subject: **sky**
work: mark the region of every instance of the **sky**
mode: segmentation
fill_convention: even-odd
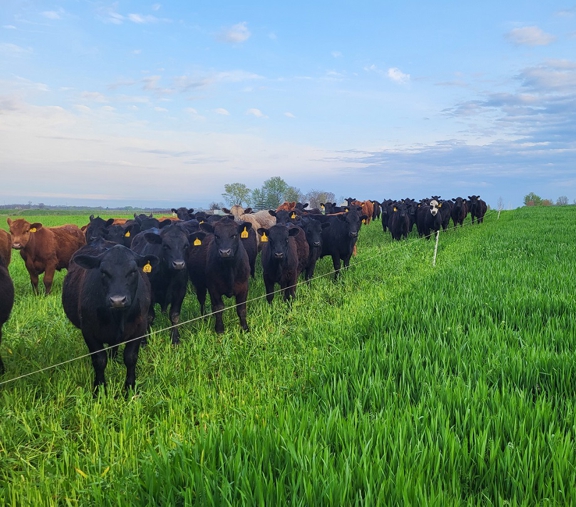
[[[560,195],[576,202],[576,3],[506,0],[475,2],[444,0],[362,1],[200,1],[0,0],[0,204],[18,203],[150,207],[206,207],[213,202],[223,202],[224,184],[239,182],[254,190],[276,175],[305,194],[313,189],[333,192],[337,198],[390,199],[480,195],[490,206],[520,207],[530,191],[555,202]]]

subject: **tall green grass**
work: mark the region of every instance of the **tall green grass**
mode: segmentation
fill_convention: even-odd
[[[155,332],[139,357],[136,395],[125,399],[122,390],[125,367],[113,361],[107,366],[108,392],[92,399],[92,366],[88,358],[0,386],[0,503],[8,505],[488,505],[576,504],[575,399],[576,370],[575,343],[576,207],[524,208],[488,216],[484,224],[441,233],[436,266],[432,266],[434,243],[411,236],[408,241],[393,243],[377,221],[361,231],[357,256],[338,282],[331,281],[329,258],[319,262],[315,281],[300,285],[291,308],[278,298],[269,306],[265,301],[260,267],[250,289],[248,312],[250,333],[240,333],[235,311],[225,313],[226,334],[217,337],[211,320],[194,320],[182,326],[182,345],[171,347],[168,331]],[[66,319],[59,300],[64,273],[59,273],[50,297],[33,297],[22,261],[15,255],[10,267],[18,297],[0,349],[8,369],[3,381],[87,353],[82,336]],[[189,294],[180,320],[193,320],[200,314],[193,293]],[[85,223],[86,217],[54,217],[55,222]],[[168,318],[160,315],[154,329],[168,327]]]

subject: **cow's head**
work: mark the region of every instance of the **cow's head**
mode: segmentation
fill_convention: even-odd
[[[7,221],[12,239],[12,248],[18,250],[25,248],[29,241],[32,233],[33,234],[39,231],[43,227],[41,223],[30,223],[23,219],[17,219],[13,221],[8,217]]]
[[[297,227],[291,227],[289,228],[285,225],[277,224],[268,229],[262,228],[257,229],[261,237],[261,241],[267,243],[271,258],[277,260],[287,259],[288,257],[290,245],[290,237],[294,237],[300,233],[301,229]]]
[[[220,259],[227,259],[231,260],[236,257],[240,244],[240,236],[244,231],[248,232],[253,225],[249,222],[236,222],[230,219],[226,218],[213,224],[207,223],[202,223],[201,228],[206,232],[214,234],[213,244]]]
[[[96,256],[85,254],[75,255],[74,262],[84,269],[98,269],[100,274],[100,282],[104,290],[106,307],[112,310],[121,310],[131,306],[136,296],[141,271],[148,272],[157,268],[158,258],[153,255],[146,255],[142,256],[121,245],[117,245]]]

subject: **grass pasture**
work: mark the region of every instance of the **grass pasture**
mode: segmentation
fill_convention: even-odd
[[[411,236],[408,241],[393,242],[377,221],[362,229],[351,269],[333,283],[330,259],[321,260],[311,285],[300,284],[291,309],[277,295],[272,305],[265,303],[261,268],[251,284],[248,308],[249,333],[240,333],[234,310],[225,312],[226,334],[216,336],[212,319],[198,320],[199,309],[192,291],[187,297],[181,316],[181,346],[171,347],[166,316],[158,315],[153,334],[139,356],[136,394],[126,399],[122,393],[125,365],[111,361],[106,370],[108,393],[92,398],[93,370],[88,357],[13,381],[16,377],[84,355],[87,351],[80,332],[65,318],[60,299],[64,272],[57,274],[51,296],[33,297],[24,263],[15,251],[10,266],[17,297],[0,349],[8,372],[0,380],[0,505],[565,505],[576,504],[576,287],[576,206],[522,209],[488,214],[484,223],[441,233],[436,266],[432,266],[434,243]],[[86,222],[87,216],[37,216],[46,225]]]

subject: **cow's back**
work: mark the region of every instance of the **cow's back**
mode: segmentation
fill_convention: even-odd
[[[12,241],[11,236],[6,230],[0,229],[0,257],[3,260],[6,267],[9,265],[11,258],[11,252],[12,248],[11,245]]]
[[[62,226],[47,228],[53,233],[53,247],[58,260],[57,269],[67,268],[74,253],[80,248],[86,244],[85,235],[78,226],[71,224],[67,224]]]

